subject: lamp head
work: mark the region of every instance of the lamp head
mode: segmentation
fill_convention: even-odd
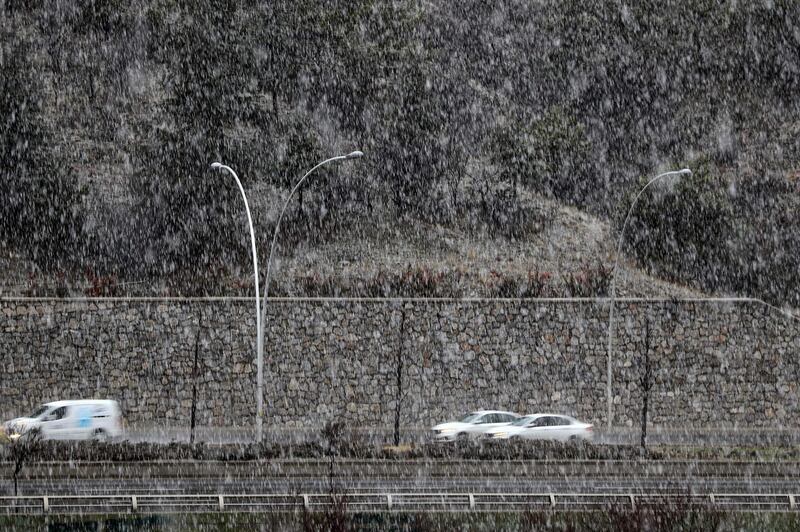
[[[219,162],[214,162],[211,164],[211,168],[214,169],[220,169],[223,165]]]
[[[345,156],[345,159],[353,159],[362,158],[365,154],[361,151],[356,150],[350,153]]]
[[[690,176],[692,175],[692,171],[690,169],[686,168],[683,169],[678,172],[682,175]]]

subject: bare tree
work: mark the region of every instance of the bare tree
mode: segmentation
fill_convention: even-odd
[[[303,506],[302,523],[302,530],[311,531],[345,532],[351,529],[350,519],[347,510],[348,504],[347,497],[339,484],[335,482],[335,459],[342,451],[342,446],[346,445],[347,432],[345,425],[335,417],[327,421],[321,432],[325,454],[329,459],[328,484],[328,502],[321,513],[312,513],[306,505]]]
[[[403,386],[403,380],[402,376],[404,367],[404,336],[405,321],[406,315],[404,308],[401,312],[399,331],[399,343],[396,360],[396,395],[395,408],[394,425],[393,442],[396,447],[400,442],[400,421],[402,404],[405,394]]]
[[[199,349],[202,330],[203,330],[202,317],[201,317],[196,338],[194,353],[194,358],[192,376],[192,397],[190,423],[190,438],[189,443],[193,445],[195,438],[196,414],[197,390],[198,368]]]
[[[347,513],[347,497],[336,480],[335,463],[336,457],[342,452],[342,448],[346,443],[344,438],[348,437],[344,423],[334,419],[327,422],[322,431],[322,435],[329,458],[328,487],[329,503],[322,517],[321,527],[310,528],[316,530],[328,530],[332,532],[343,532],[350,529]]]
[[[650,353],[651,335],[649,318],[645,318],[645,324],[644,347],[640,362],[640,387],[642,395],[641,440],[642,453],[646,452],[647,434],[647,424],[649,401],[650,392],[653,385],[653,372],[650,357]]]
[[[201,313],[200,317],[200,321],[197,326],[197,334],[194,340],[194,362],[192,366],[192,406],[191,415],[189,423],[189,443],[194,444],[194,431],[197,418],[197,380],[200,376],[200,369],[198,369],[198,362],[200,359],[200,341],[203,335],[203,317]]]
[[[14,497],[18,496],[18,483],[19,475],[26,464],[37,451],[42,440],[41,433],[37,430],[29,430],[12,441],[10,445],[10,459],[14,464],[14,468],[12,476],[14,487]]]

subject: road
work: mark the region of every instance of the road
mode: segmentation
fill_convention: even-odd
[[[27,465],[20,474],[20,492],[27,495],[246,493],[324,493],[329,489],[332,481],[337,488],[348,492],[464,492],[487,493],[516,492],[539,493],[641,493],[659,492],[682,493],[790,493],[800,488],[800,462],[637,461],[407,460],[343,460],[334,464],[333,477],[329,478],[329,462],[322,460],[277,460],[271,461],[216,462],[212,461],[141,462],[41,463]],[[0,478],[11,479],[14,464],[0,463]],[[0,483],[0,495],[11,495],[12,483]]]
[[[555,478],[530,480],[509,478],[499,479],[454,478],[443,479],[380,479],[358,480],[334,478],[333,484],[337,491],[348,493],[438,493],[443,492],[466,493],[618,493],[622,494],[667,493],[679,494],[744,493],[780,494],[799,492],[800,488],[796,479],[751,478],[745,479],[717,478],[623,478],[603,479]],[[174,479],[130,479],[123,482],[108,479],[76,480],[42,480],[22,481],[19,485],[19,495],[125,495],[148,494],[278,494],[327,493],[332,485],[327,477],[298,479],[230,479],[208,478]],[[8,496],[13,494],[9,485],[0,494]]]
[[[723,446],[753,446],[800,445],[800,430],[791,429],[705,428],[688,429],[655,427],[648,431],[648,445],[684,445],[714,447]],[[189,441],[189,431],[188,427],[170,426],[135,425],[127,428],[124,439],[134,443],[145,442],[164,443]],[[197,427],[194,441],[212,444],[235,443],[248,443],[254,441],[254,430],[250,427]],[[639,445],[640,433],[638,429],[623,427],[607,428],[595,427],[595,443],[617,445]],[[319,430],[305,429],[284,429],[266,428],[265,440],[282,443],[320,440]],[[423,442],[429,437],[428,430],[423,427],[402,428],[403,442]],[[391,431],[367,429],[355,432],[368,441],[380,443],[391,441]]]

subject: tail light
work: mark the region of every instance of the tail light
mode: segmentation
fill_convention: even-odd
[[[593,425],[589,425],[586,429],[587,431],[592,432],[593,430]]]

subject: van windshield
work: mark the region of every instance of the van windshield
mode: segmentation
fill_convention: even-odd
[[[37,418],[41,416],[50,409],[47,405],[41,405],[34,413],[29,416],[31,418]]]

